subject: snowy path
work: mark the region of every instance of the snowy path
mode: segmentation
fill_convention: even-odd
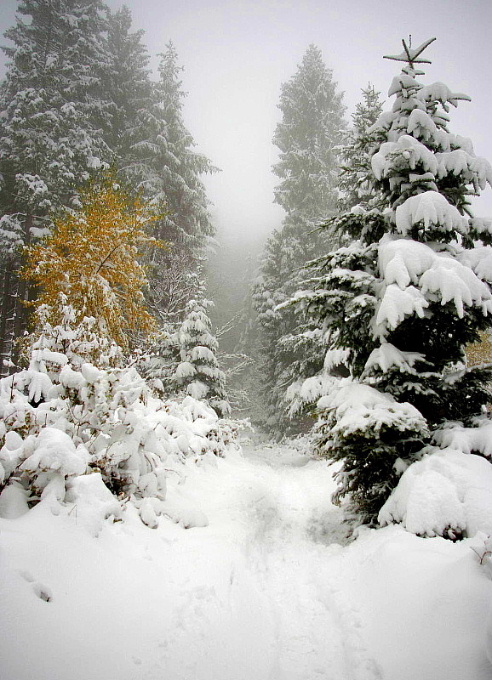
[[[333,559],[342,549],[335,542],[343,539],[340,512],[331,505],[327,489],[332,485],[331,475],[325,466],[288,453],[282,459],[272,458],[272,451],[247,451],[243,459],[236,460],[229,479],[217,474],[217,487],[199,495],[215,499],[205,510],[211,524],[206,530],[216,549],[203,554],[203,539],[197,531],[189,534],[187,568],[181,570],[179,590],[183,593],[183,604],[175,613],[175,632],[167,642],[167,650],[161,664],[174,680],[211,679],[260,680],[371,680],[381,677],[359,634],[360,617],[338,587]],[[161,678],[158,663],[147,678]],[[190,644],[194,651],[187,662]]]
[[[484,656],[483,627],[492,585],[479,571],[470,548],[437,539],[425,541],[394,527],[368,534],[349,546],[344,546],[339,511],[329,502],[333,483],[330,469],[323,461],[311,461],[290,450],[264,448],[218,460],[207,456],[198,467],[190,462],[185,476],[170,476],[168,499],[169,516],[182,520],[181,525],[163,517],[157,530],[150,530],[130,514],[124,523],[107,524],[95,539],[74,512],[54,516],[44,502],[18,520],[0,520],[0,610],[4,623],[0,637],[0,680],[254,680],[488,680],[492,667]]]

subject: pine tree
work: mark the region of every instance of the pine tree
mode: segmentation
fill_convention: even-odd
[[[149,58],[146,48],[142,42],[144,30],[132,31],[132,19],[130,10],[124,6],[116,12],[108,14],[108,34],[107,38],[108,62],[107,76],[104,82],[105,93],[109,103],[109,123],[105,137],[106,143],[114,155],[114,162],[127,183],[138,191],[143,190],[145,181],[150,171],[148,164],[153,155],[153,146],[147,142],[153,125],[152,109],[153,103],[153,85],[150,79]]]
[[[379,95],[369,84],[366,89],[362,89],[363,101],[356,106],[355,112],[352,116],[352,127],[345,135],[344,144],[340,150],[340,171],[338,181],[339,198],[338,209],[342,214],[344,210],[368,210],[377,206],[378,196],[371,178],[371,156],[378,147],[378,139],[381,140],[381,134],[373,127],[382,111]],[[312,411],[316,402],[326,390],[324,375],[316,372],[316,366],[312,364],[304,365],[301,360],[296,367],[297,380],[290,385],[287,395],[291,415]],[[344,222],[343,218],[329,220],[325,228],[333,226],[329,232],[349,244],[353,237],[344,235]],[[325,350],[329,336],[318,327],[309,332],[308,337]],[[343,366],[342,355],[338,353],[336,363],[329,369],[345,376],[348,370]],[[306,352],[299,352],[300,357],[306,356]],[[302,336],[297,340],[303,340]]]
[[[179,359],[170,378],[170,382],[178,392],[182,391],[198,400],[206,400],[219,415],[224,416],[230,412],[230,408],[225,391],[225,376],[219,366],[216,354],[218,349],[218,342],[211,329],[211,322],[207,311],[213,303],[204,299],[190,301],[187,306],[185,318],[174,337],[175,346],[178,352]]]
[[[322,364],[323,350],[318,331],[306,325],[293,308],[278,311],[277,306],[288,300],[299,287],[302,267],[319,253],[320,248],[326,248],[327,233],[316,231],[319,224],[335,211],[337,203],[337,148],[341,141],[345,125],[342,98],[332,77],[332,72],[324,65],[320,50],[312,44],[308,49],[296,73],[282,88],[279,107],[282,112],[282,119],[275,131],[274,142],[280,151],[279,160],[273,168],[280,181],[275,193],[275,201],[285,209],[286,215],[282,229],[274,233],[267,244],[261,268],[261,274],[254,288],[253,295],[258,317],[259,350],[264,378],[263,387],[267,429],[278,436],[299,428],[299,424],[289,423],[285,393],[288,386],[297,379],[299,371],[316,372]]]
[[[194,141],[184,122],[182,112],[184,94],[180,77],[182,68],[177,61],[177,53],[171,42],[162,56],[159,67],[159,79],[154,88],[154,102],[148,122],[149,138],[139,146],[151,149],[147,163],[146,175],[142,181],[144,193],[157,205],[165,207],[165,216],[156,224],[154,235],[172,245],[170,252],[155,252],[151,263],[152,305],[166,320],[181,321],[186,303],[196,295],[199,288],[198,270],[204,255],[204,248],[214,231],[208,211],[208,202],[201,175],[216,171],[205,156],[194,151]]]
[[[100,133],[107,113],[99,85],[108,63],[102,35],[105,27],[100,0],[60,0],[53,2],[34,0],[24,0],[19,3],[17,24],[5,33],[14,45],[3,49],[9,59],[6,78],[0,92],[0,238],[2,245],[2,315],[0,356],[9,357],[12,351],[12,340],[20,335],[26,324],[25,307],[21,304],[29,295],[26,285],[17,275],[22,260],[21,247],[29,244],[50,227],[52,212],[63,206],[75,206],[77,201],[77,189],[110,154]]]
[[[138,260],[146,246],[155,245],[155,240],[148,235],[146,227],[158,218],[138,199],[132,199],[115,182],[114,178],[110,175],[94,181],[85,189],[80,191],[81,208],[77,211],[66,211],[55,219],[53,232],[43,243],[31,247],[27,254],[27,263],[22,274],[40,289],[35,307],[46,305],[52,309],[51,325],[59,324],[63,307],[59,303],[61,295],[66,297],[76,314],[76,324],[80,324],[86,316],[96,320],[98,336],[112,340],[126,350],[136,345],[140,336],[146,335],[155,328],[155,321],[147,310],[143,294],[148,281],[143,267]]]
[[[329,350],[325,360],[326,378],[332,389],[319,401],[318,452],[343,462],[336,499],[349,499],[349,509],[366,522],[372,522],[406,466],[417,457],[436,431],[452,420],[471,425],[490,399],[491,369],[465,366],[465,347],[491,325],[492,300],[490,259],[492,236],[490,221],[471,217],[469,197],[492,182],[492,169],[488,162],[475,156],[471,142],[448,131],[448,108],[469,97],[451,92],[442,82],[424,86],[417,80],[419,63],[429,63],[420,56],[433,39],[414,49],[404,43],[404,53],[389,58],[406,62],[401,74],[394,79],[388,94],[396,97],[392,110],[381,115],[369,133],[382,140],[371,159],[374,202],[344,214],[334,220],[352,243],[326,255],[313,266],[312,292],[303,296],[301,302],[315,321],[329,332]],[[329,373],[343,362],[351,377],[341,381]]]
[[[355,112],[352,116],[352,126],[347,135],[340,153],[340,172],[338,180],[338,188],[341,194],[340,205],[343,210],[349,210],[356,205],[362,204],[367,206],[374,197],[373,184],[367,179],[371,172],[370,162],[373,150],[378,146],[378,139],[375,130],[371,130],[382,112],[382,103],[380,99],[380,93],[376,92],[373,85],[369,84],[366,88],[362,90],[363,100],[356,107]]]

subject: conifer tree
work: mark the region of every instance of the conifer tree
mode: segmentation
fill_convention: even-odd
[[[259,350],[263,376],[263,397],[267,419],[264,424],[268,430],[278,436],[300,426],[289,422],[285,397],[286,388],[298,378],[298,371],[315,372],[321,367],[323,352],[318,330],[308,327],[292,308],[279,311],[276,307],[289,299],[299,286],[302,267],[319,253],[319,248],[326,247],[327,233],[317,231],[318,225],[333,213],[337,205],[337,149],[345,126],[342,94],[338,92],[330,70],[324,64],[320,50],[312,44],[304,56],[295,75],[282,86],[279,108],[282,112],[282,119],[275,130],[274,143],[280,150],[279,159],[273,170],[281,180],[275,191],[275,201],[285,209],[286,215],[282,228],[272,235],[266,247],[259,278],[255,285],[253,297],[258,316]]]
[[[153,146],[147,142],[153,125],[152,111],[153,103],[153,85],[149,76],[149,57],[145,46],[142,42],[144,30],[132,31],[132,19],[130,10],[125,6],[115,12],[109,12],[107,43],[109,65],[104,83],[109,110],[109,125],[106,131],[105,140],[114,155],[114,161],[127,184],[139,191],[144,189],[144,184],[149,172],[148,164],[153,155]]]
[[[203,300],[192,300],[188,303],[184,320],[177,331],[173,339],[177,354],[177,360],[170,378],[170,383],[177,392],[182,391],[198,400],[206,400],[219,415],[224,416],[230,412],[230,408],[225,391],[225,375],[219,367],[217,358],[218,342],[212,331],[208,310],[213,303]]]
[[[316,322],[329,331],[330,342],[325,364],[328,382],[330,369],[343,361],[351,377],[342,380],[331,377],[331,390],[319,400],[318,452],[343,462],[336,498],[348,500],[348,507],[364,521],[372,523],[405,467],[419,455],[438,429],[457,419],[470,427],[490,399],[491,369],[464,366],[466,344],[478,340],[480,331],[490,328],[492,306],[491,221],[471,217],[469,198],[492,182],[492,168],[488,162],[475,156],[470,140],[448,132],[449,108],[468,96],[452,92],[444,83],[420,84],[418,65],[429,62],[420,56],[433,39],[415,49],[403,42],[404,52],[388,58],[406,62],[401,74],[394,78],[388,94],[396,98],[392,110],[382,114],[369,133],[381,139],[370,162],[376,201],[362,210],[360,206],[334,220],[353,243],[321,258],[313,268],[312,293],[302,296],[302,303]]]
[[[12,339],[20,335],[26,324],[25,306],[21,302],[29,297],[26,285],[17,275],[21,262],[21,247],[28,245],[49,227],[52,213],[62,206],[76,206],[78,186],[86,180],[93,169],[110,157],[100,129],[105,125],[106,107],[101,98],[100,82],[107,65],[107,56],[102,35],[105,28],[100,0],[60,0],[56,2],[40,2],[36,0],[23,0],[19,3],[17,24],[5,33],[14,46],[3,48],[9,59],[6,78],[0,90],[0,236],[2,255],[2,332],[0,354],[3,358],[11,356]]]
[[[363,98],[362,102],[357,104],[355,112],[352,116],[352,126],[345,136],[344,144],[340,150],[340,171],[338,181],[339,198],[338,203],[339,212],[350,210],[368,210],[377,207],[378,195],[371,180],[371,156],[378,147],[378,138],[381,142],[381,134],[373,127],[382,111],[379,95],[369,84],[362,92]],[[293,417],[299,413],[312,411],[315,404],[325,390],[324,374],[316,373],[316,366],[312,364],[305,365],[301,360],[293,373],[297,379],[289,386],[287,393],[290,413]],[[349,244],[353,237],[345,234],[343,218],[336,220],[332,219],[325,228],[334,227],[329,231],[339,240]],[[329,336],[316,326],[308,335],[321,347],[324,354]],[[343,366],[342,354],[338,353],[337,363],[331,366],[331,370],[343,375],[347,373],[347,369]],[[306,353],[300,352],[300,358]]]
[[[376,133],[373,127],[382,112],[382,103],[380,99],[380,93],[376,92],[373,85],[369,84],[366,88],[362,90],[363,99],[357,105],[352,118],[352,127],[348,132],[340,153],[340,172],[338,180],[338,188],[341,194],[340,203],[342,210],[349,210],[354,206],[360,204],[367,205],[374,198],[373,185],[368,179],[371,173],[371,167],[370,162],[373,150],[377,147],[378,141]]]
[[[154,102],[149,119],[149,138],[139,146],[151,149],[148,160],[146,175],[142,181],[144,192],[154,203],[165,208],[165,216],[155,225],[154,236],[172,245],[169,253],[156,251],[151,262],[152,304],[167,320],[181,321],[186,303],[195,297],[199,288],[198,272],[206,244],[214,231],[208,211],[208,202],[201,175],[216,171],[205,156],[193,150],[195,143],[184,123],[182,112],[184,93],[179,75],[183,69],[178,63],[177,51],[170,42],[159,64],[159,79],[154,88]]]

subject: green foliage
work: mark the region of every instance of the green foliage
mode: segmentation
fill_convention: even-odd
[[[348,245],[315,260],[310,267],[313,275],[295,301],[318,326],[327,332],[328,350],[316,397],[325,392],[335,401],[349,386],[361,395],[373,390],[368,403],[355,400],[328,410],[329,397],[319,400],[318,451],[343,463],[336,500],[347,498],[351,513],[359,513],[359,520],[372,523],[406,465],[413,461],[421,448],[431,441],[432,433],[451,420],[471,425],[490,400],[491,368],[465,366],[465,346],[491,325],[492,297],[492,272],[488,265],[491,224],[464,216],[469,212],[468,197],[492,179],[492,170],[487,162],[475,157],[470,142],[447,131],[449,105],[469,98],[452,92],[442,83],[424,86],[416,80],[418,74],[410,63],[394,81],[389,93],[397,97],[393,107],[354,139],[352,152],[344,152],[355,164],[344,171],[344,179],[353,177],[357,191],[364,189],[363,201],[328,223]],[[395,410],[413,409],[418,418],[407,428],[394,419]],[[381,403],[375,411],[372,406],[375,394]],[[340,379],[340,361],[348,377]]]

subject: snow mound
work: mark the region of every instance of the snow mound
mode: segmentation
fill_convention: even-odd
[[[488,461],[479,456],[467,454],[454,449],[447,448],[426,455],[423,459],[412,464],[403,474],[397,486],[381,510],[378,517],[380,524],[384,526],[393,523],[400,523],[411,533],[426,537],[443,536],[456,539],[462,536],[473,536],[479,532],[492,534],[492,467]]]
[[[74,504],[70,512],[75,514],[78,525],[83,526],[92,536],[97,537],[102,528],[104,520],[110,517],[120,518],[122,513],[120,504],[104,483],[100,473],[93,473],[77,477],[71,481],[66,501]]]
[[[28,506],[27,501],[28,493],[18,483],[14,483],[6,487],[5,487],[0,495],[0,518],[9,519],[16,519],[28,512]]]

